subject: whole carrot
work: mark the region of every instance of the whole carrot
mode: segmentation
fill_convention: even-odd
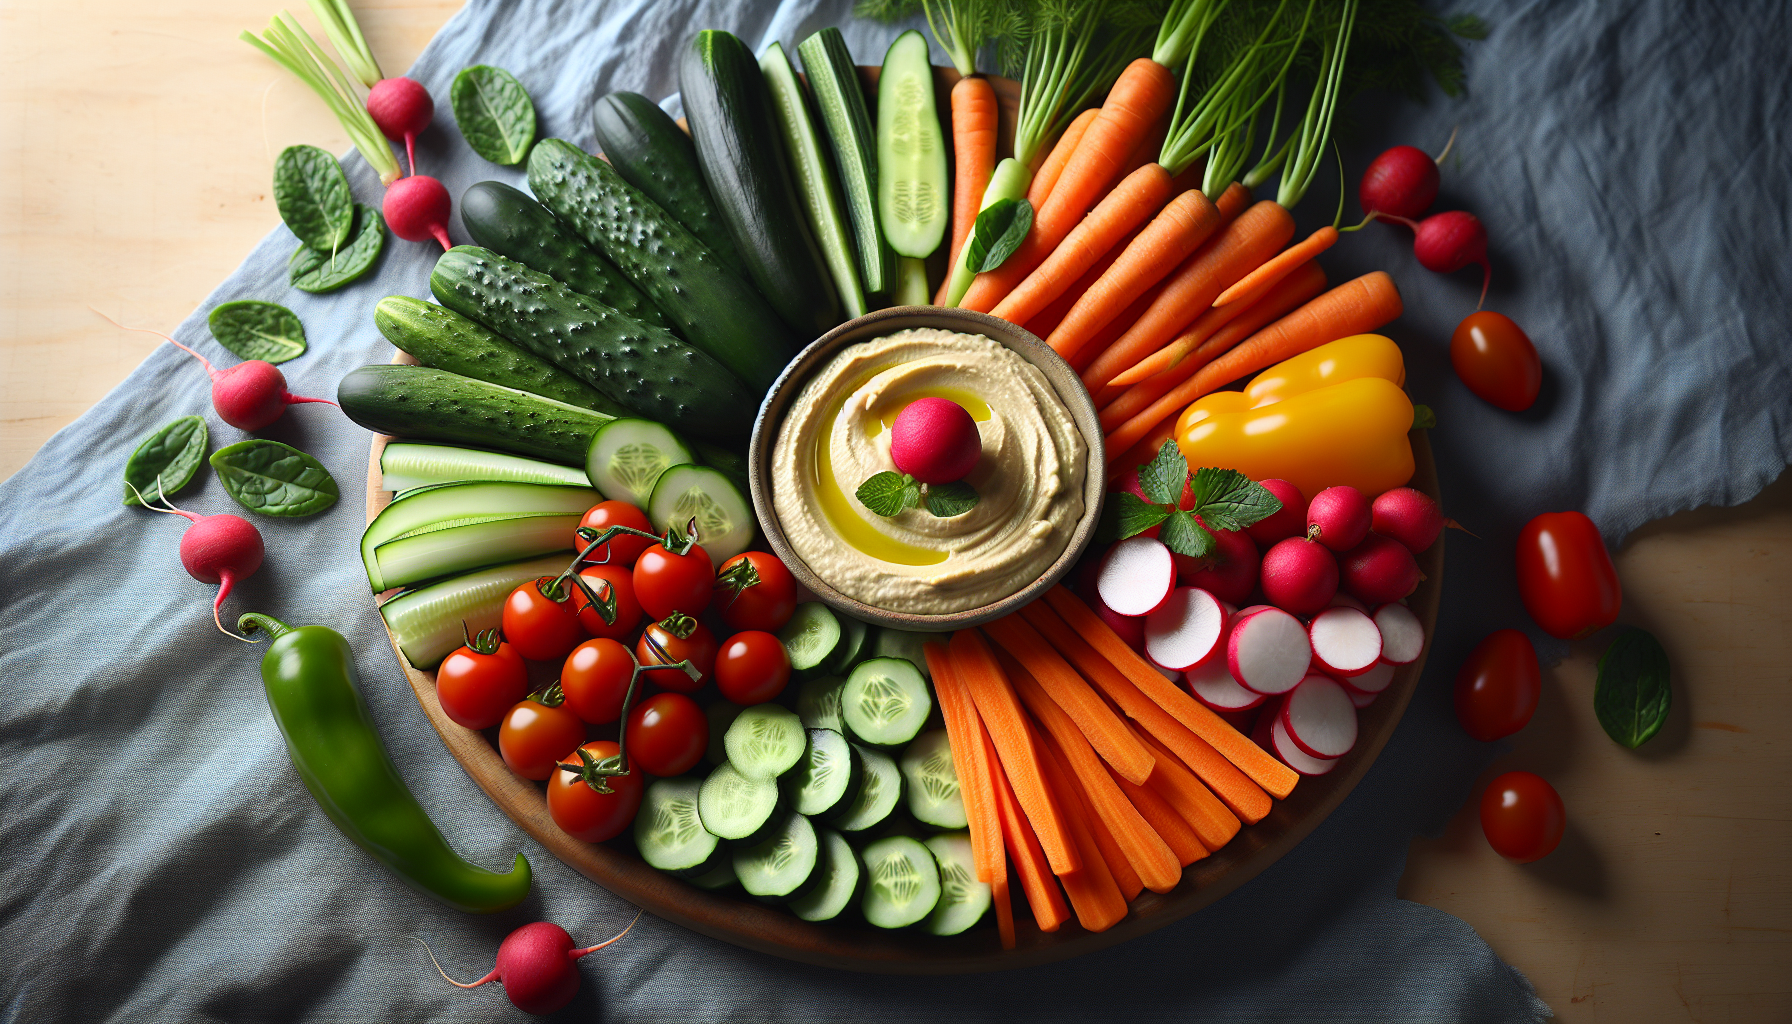
[[[1061,174],[1069,163],[1086,130],[1100,113],[1099,108],[1090,108],[1077,115],[1064,130],[1058,140],[1035,173],[1025,196],[1035,210],[1043,207]]]
[[[952,230],[949,265],[956,265],[961,250],[973,227],[983,195],[995,166],[998,108],[994,91],[987,79],[977,76],[960,77],[951,91],[950,100],[955,165],[954,172]],[[949,274],[936,295],[935,304],[944,304],[950,283]]]
[[[1215,309],[1235,303],[1249,303],[1262,295],[1277,282],[1303,263],[1316,257],[1336,243],[1340,236],[1337,227],[1326,225],[1316,230],[1305,240],[1284,250],[1220,294],[1213,302]]]

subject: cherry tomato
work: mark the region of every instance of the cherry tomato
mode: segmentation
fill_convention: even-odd
[[[522,657],[511,644],[498,640],[496,630],[481,634],[447,656],[438,669],[436,688],[438,699],[445,713],[458,724],[471,729],[485,729],[498,724],[509,709],[529,694],[527,670]]]
[[[594,506],[585,513],[579,527],[593,529],[600,534],[610,527],[624,526],[650,533],[655,532],[647,516],[636,506],[623,501],[607,500]],[[588,562],[631,568],[642,551],[655,542],[647,538],[621,534],[586,555]],[[574,551],[583,551],[589,540],[575,534]]]
[[[538,781],[548,778],[555,770],[554,765],[585,740],[585,727],[573,712],[558,704],[551,706],[532,698],[516,703],[504,717],[499,730],[499,749],[504,761],[521,776]]]
[[[1564,639],[1578,639],[1611,625],[1621,609],[1621,591],[1615,568],[1596,525],[1585,515],[1575,511],[1540,514],[1522,529],[1517,545],[1516,572],[1521,599],[1534,620],[1550,635]]]
[[[559,678],[567,707],[586,723],[598,725],[619,721],[627,688],[635,670],[635,663],[626,647],[612,639],[600,638],[587,641],[574,648],[565,661]]]
[[[704,755],[708,747],[709,727],[706,715],[691,698],[681,693],[659,693],[635,706],[631,712],[627,729],[627,743],[631,758],[646,771],[659,777],[673,777],[690,770]]]
[[[1513,412],[1523,411],[1533,404],[1539,392],[1542,379],[1542,367],[1534,345],[1519,326],[1503,314],[1486,310],[1473,313],[1463,320],[1452,334],[1450,349],[1451,362],[1458,376],[1474,394],[1498,408]]]
[[[641,802],[643,787],[641,772],[630,758],[628,775],[608,776],[607,783],[613,792],[606,794],[597,792],[577,774],[556,769],[548,780],[547,801],[551,816],[562,830],[573,837],[588,842],[602,842],[621,834],[632,822]],[[585,743],[582,748],[599,760],[619,753],[618,743],[600,740]],[[561,759],[560,763],[578,765],[582,763],[576,750]]]
[[[649,672],[643,677],[664,689],[687,693],[698,691],[715,669],[718,645],[713,633],[690,617],[675,613],[663,620],[649,625],[636,645],[636,656],[642,665],[671,664],[688,659],[700,674],[700,679],[692,680],[683,671],[666,669]],[[649,636],[667,653],[662,659],[649,642]]]
[[[1484,832],[1492,848],[1504,857],[1520,863],[1528,863],[1546,856],[1556,848],[1564,834],[1566,821],[1564,804],[1555,789],[1538,775],[1524,771],[1511,771],[1496,778],[1482,796],[1480,814]]]
[[[586,580],[601,600],[613,594],[616,602],[616,621],[608,625],[577,587],[573,587],[572,600],[578,611],[578,620],[583,630],[591,636],[622,640],[631,639],[640,627],[643,614],[640,604],[635,595],[632,572],[629,568],[617,565],[592,565],[580,570],[579,575]]]
[[[775,699],[784,689],[789,679],[791,666],[782,642],[773,634],[761,631],[747,631],[736,634],[723,643],[715,661],[715,676],[717,685],[723,696],[731,702],[745,706],[763,703]]]
[[[1540,666],[1534,647],[1524,633],[1514,629],[1503,629],[1492,633],[1473,650],[1458,672],[1455,683],[1455,706],[1458,719],[1465,731],[1476,740],[1487,742],[1515,733],[1526,725],[1537,708],[1540,695]]]
[[[636,595],[647,615],[656,621],[664,619],[675,610],[693,616],[701,614],[709,603],[715,576],[713,563],[701,545],[692,545],[688,553],[681,555],[655,543],[641,554],[634,565],[633,574]]]
[[[784,626],[793,614],[797,601],[796,583],[791,573],[774,554],[749,550],[724,563],[718,574],[714,601],[724,622],[734,630],[752,629],[774,632]]]
[[[585,637],[575,607],[567,595],[573,588],[569,585],[561,586],[561,599],[556,600],[544,594],[544,588],[553,582],[553,576],[522,583],[507,598],[502,611],[502,633],[524,658],[541,661],[554,661],[562,658]]]

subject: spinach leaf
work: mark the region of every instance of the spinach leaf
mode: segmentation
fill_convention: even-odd
[[[1034,211],[1028,200],[1000,199],[979,213],[974,223],[971,235],[967,241],[966,265],[976,273],[989,272],[1001,266],[1024,240],[1032,226]]]
[[[208,325],[213,336],[224,347],[244,360],[258,359],[277,364],[302,355],[307,348],[303,326],[296,315],[284,306],[259,300],[240,300],[220,304],[208,315]]]
[[[1649,631],[1632,627],[1624,630],[1600,658],[1594,697],[1594,710],[1599,721],[1610,738],[1633,750],[1657,734],[1665,723],[1671,706],[1670,667],[1665,651]]]
[[[289,260],[289,283],[300,290],[313,293],[324,293],[340,288],[362,276],[371,268],[383,249],[385,230],[380,212],[361,204],[355,204],[355,231],[348,245],[334,254],[302,244],[296,249]]]
[[[125,482],[123,504],[127,506],[140,505],[177,493],[193,480],[210,441],[205,421],[197,415],[188,415],[166,424],[138,445],[126,463],[123,477]]]
[[[475,152],[491,162],[504,166],[520,165],[525,159],[536,134],[536,118],[531,99],[522,84],[506,70],[478,64],[465,69],[457,75],[451,87],[451,106],[461,132]]]
[[[310,455],[282,443],[265,439],[251,439],[221,448],[211,456],[209,461],[227,492],[246,509],[269,516],[300,517],[320,512],[334,504],[340,495],[338,486],[323,465]]]
[[[283,150],[276,160],[273,187],[276,206],[283,221],[304,244],[325,252],[336,252],[349,237],[354,216],[354,204],[347,179],[335,157],[314,145],[294,145]]]

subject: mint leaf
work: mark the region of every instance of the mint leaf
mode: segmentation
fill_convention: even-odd
[[[1138,478],[1140,488],[1149,501],[1157,504],[1174,506],[1179,504],[1188,479],[1188,464],[1174,440],[1166,440],[1153,460],[1139,468]]]
[[[1191,485],[1196,505],[1194,511],[1210,529],[1234,531],[1246,528],[1280,511],[1282,506],[1272,493],[1237,470],[1210,468],[1202,468],[1196,472]]]
[[[1001,199],[980,212],[976,218],[970,238],[966,242],[966,266],[979,274],[999,268],[1024,240],[1032,225],[1034,214],[1032,206],[1027,200]]]
[[[1429,406],[1415,403],[1412,429],[1431,429],[1437,427],[1437,419],[1435,413]]]
[[[1199,559],[1208,557],[1216,549],[1216,542],[1213,536],[1196,521],[1194,515],[1186,511],[1178,510],[1169,514],[1158,537],[1172,552]]]
[[[1114,492],[1104,511],[1097,535],[1102,542],[1112,542],[1135,535],[1161,523],[1171,514],[1167,507],[1147,503],[1129,492]]]
[[[933,515],[940,518],[951,518],[965,513],[974,508],[980,499],[976,491],[963,481],[959,481],[942,485],[931,485],[926,489],[925,500],[926,507]]]
[[[1600,658],[1594,696],[1594,710],[1601,725],[1612,739],[1633,750],[1657,734],[1665,722],[1671,707],[1670,666],[1664,650],[1652,634],[1642,629],[1626,628]]]
[[[872,476],[859,487],[855,495],[866,508],[879,516],[892,517],[917,505],[920,499],[920,488],[911,477],[891,471],[885,471]]]

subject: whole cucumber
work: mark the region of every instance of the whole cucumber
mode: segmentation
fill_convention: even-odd
[[[356,424],[375,432],[407,438],[497,449],[547,461],[583,467],[592,435],[614,417],[525,392],[431,368],[396,364],[373,364],[349,372],[339,384],[338,401],[344,413]]]

